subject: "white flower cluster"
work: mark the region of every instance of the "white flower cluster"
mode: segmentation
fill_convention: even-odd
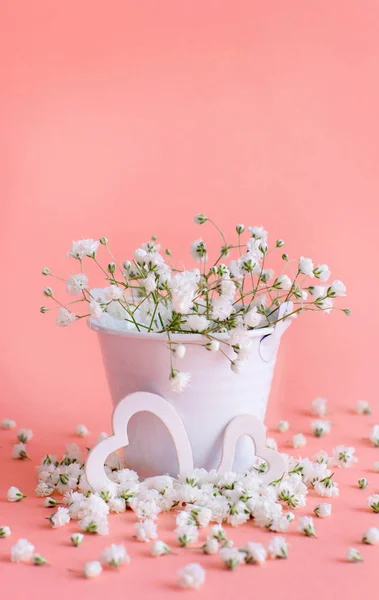
[[[245,228],[242,224],[236,226],[237,239],[232,243],[227,242],[223,232],[205,215],[197,214],[194,221],[201,226],[206,222],[215,227],[221,236],[222,244],[213,260],[209,262],[209,254],[206,242],[201,237],[190,244],[192,257],[199,263],[199,268],[179,271],[170,264],[171,252],[167,249],[163,255],[155,237],[135,250],[132,259],[119,264],[115,261],[105,237],[98,240],[86,239],[73,242],[67,255],[79,265],[77,271],[66,279],[66,292],[75,299],[66,304],[58,300],[50,287],[44,288],[44,296],[55,302],[55,307],[59,310],[56,323],[63,327],[83,318],[97,320],[105,327],[115,330],[159,333],[167,337],[171,361],[169,388],[174,392],[180,392],[190,383],[190,373],[180,371],[177,363],[185,354],[187,339],[213,352],[222,350],[234,373],[240,373],[251,346],[249,331],[273,326],[279,320],[278,309],[283,302],[293,301],[293,311],[283,318],[292,318],[302,311],[322,311],[330,314],[336,297],[347,295],[345,286],[339,279],[325,285],[330,276],[330,270],[326,264],[315,265],[310,257],[302,257],[298,260],[290,260],[287,254],[282,255],[283,262],[290,267],[292,279],[285,273],[278,275],[266,267],[266,260],[271,251],[283,247],[284,242],[279,240],[269,249],[267,232],[262,226],[247,227],[248,236],[243,240]],[[88,277],[83,271],[86,261],[92,261],[98,266],[107,281],[100,294],[90,290]],[[110,263],[101,265],[96,254],[102,245],[108,253]],[[46,266],[42,271],[43,276],[55,277]],[[82,302],[86,308],[81,315],[75,311]],[[43,306],[40,312],[45,313],[54,309]],[[199,334],[195,342],[188,334]],[[221,262],[228,257],[228,264]],[[342,309],[347,315],[350,309]]]

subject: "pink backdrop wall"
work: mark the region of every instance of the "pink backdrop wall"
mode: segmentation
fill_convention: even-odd
[[[95,336],[81,323],[68,330],[58,330],[49,315],[39,315],[44,280],[38,273],[45,264],[56,271],[71,272],[65,253],[72,238],[107,235],[121,260],[138,244],[156,232],[180,258],[187,259],[189,243],[199,232],[192,223],[192,215],[199,210],[215,217],[228,233],[236,223],[265,225],[273,239],[284,237],[288,254],[303,254],[330,265],[334,275],[346,282],[353,317],[306,314],[293,325],[281,349],[281,381],[276,380],[272,408],[285,416],[285,404],[307,405],[318,394],[333,398],[336,407],[361,399],[377,400],[378,275],[378,206],[379,4],[371,1],[175,2],[32,2],[12,0],[0,3],[1,102],[1,234],[0,238],[2,339],[1,368],[2,406],[23,426],[43,414],[52,427],[56,418],[85,423],[94,430],[107,428],[110,403]]]

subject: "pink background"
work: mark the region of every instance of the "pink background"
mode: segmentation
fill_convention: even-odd
[[[215,242],[210,230],[196,229],[192,222],[193,213],[201,211],[213,217],[230,234],[237,222],[266,226],[272,241],[282,236],[290,256],[304,255],[329,264],[333,275],[345,281],[353,316],[304,314],[284,337],[268,418],[272,425],[277,416],[297,418],[298,429],[307,430],[305,414],[314,395],[328,396],[346,431],[356,426],[345,412],[361,397],[376,403],[378,312],[375,307],[379,286],[376,267],[379,207],[378,200],[379,5],[377,1],[335,1],[134,2],[65,2],[9,0],[0,4],[1,226],[0,251],[3,286],[1,301],[3,351],[1,355],[1,414],[38,431],[33,453],[36,460],[53,445],[59,453],[76,423],[85,422],[94,433],[108,427],[110,403],[96,338],[82,323],[69,330],[57,330],[50,315],[39,315],[45,281],[39,274],[42,265],[66,276],[71,270],[65,254],[72,239],[107,235],[119,259],[127,258],[134,247],[154,233],[182,260],[187,261],[189,242],[200,234]],[[34,489],[29,463],[16,464],[10,460],[10,441],[0,441],[5,487],[14,483]],[[290,578],[284,565],[271,565],[276,578],[260,576],[262,594],[267,584],[277,594],[279,577]],[[339,585],[336,570],[347,566],[323,560],[330,586]],[[44,583],[57,575],[26,568],[24,572]],[[28,535],[39,509],[28,517],[26,504],[19,512],[31,520],[19,531]],[[315,572],[327,545],[324,541],[312,558]],[[301,577],[302,561],[292,560],[292,576]],[[1,502],[0,512],[14,519],[14,508]],[[2,540],[0,570],[9,569]],[[42,526],[29,535],[34,540],[44,537]],[[298,597],[312,597],[308,581]],[[57,561],[64,551],[51,546]],[[11,566],[9,583],[20,572]],[[334,442],[346,442],[347,432]]]

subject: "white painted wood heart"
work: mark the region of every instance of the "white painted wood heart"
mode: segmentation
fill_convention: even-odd
[[[100,491],[107,487],[110,481],[105,472],[104,465],[107,458],[111,453],[129,444],[127,429],[129,421],[134,414],[143,411],[150,412],[157,416],[166,426],[173,440],[177,457],[179,473],[187,473],[194,469],[192,451],[188,435],[182,420],[174,407],[161,396],[148,392],[135,392],[127,396],[119,402],[114,411],[112,420],[113,428],[113,435],[101,441],[93,447],[87,458],[85,466],[85,473],[89,484],[94,491]],[[248,436],[254,441],[255,455],[266,461],[268,465],[267,471],[261,474],[261,478],[267,482],[278,479],[286,472],[286,460],[281,454],[265,447],[265,430],[261,421],[250,413],[234,417],[225,428],[223,441],[221,462],[218,468],[219,474],[232,470],[237,441],[242,436]]]

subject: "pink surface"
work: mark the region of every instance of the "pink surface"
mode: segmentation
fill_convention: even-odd
[[[377,165],[379,130],[378,118],[379,8],[376,1],[205,2],[111,2],[64,2],[14,0],[0,5],[1,215],[0,258],[3,287],[0,304],[2,318],[1,413],[38,430],[32,454],[35,459],[54,446],[58,451],[76,423],[85,422],[94,432],[106,428],[110,403],[98,347],[93,333],[80,325],[65,331],[57,330],[48,315],[39,315],[43,278],[37,275],[44,264],[67,276],[71,269],[64,255],[72,238],[107,235],[121,260],[154,232],[184,261],[189,243],[199,232],[191,222],[194,211],[214,216],[228,234],[236,222],[265,225],[272,239],[284,237],[288,254],[312,256],[316,262],[328,262],[335,276],[347,283],[352,317],[304,314],[285,336],[270,406],[271,416],[295,417],[297,430],[305,427],[304,411],[316,394],[332,398],[335,442],[356,444],[363,468],[371,466],[376,452],[359,440],[368,435],[368,424],[345,412],[359,398],[377,401],[376,387],[379,283],[376,274],[379,179]],[[222,593],[232,595],[232,584],[271,595],[279,593],[281,579],[300,598],[313,597],[318,589],[331,598],[346,585],[346,598],[358,589],[370,591],[376,549],[367,548],[365,565],[346,565],[339,562],[347,544],[354,544],[373,519],[363,507],[363,495],[352,487],[358,474],[351,471],[337,474],[346,485],[333,519],[319,524],[319,540],[303,540],[291,534],[291,560],[261,569],[242,569],[235,575],[211,568],[202,595],[212,595],[217,585]],[[92,538],[77,551],[65,546],[66,532],[48,532],[40,502],[31,497],[17,508],[0,503],[1,516],[18,532],[32,538],[55,566],[42,571],[0,563],[7,585],[28,591],[35,578],[63,598],[69,593],[103,594],[110,581],[119,594],[153,592],[164,597],[172,590],[175,566],[186,561],[183,554],[166,562],[137,561],[120,576],[110,573],[95,582],[82,582],[65,570],[94,555],[108,541]],[[30,493],[34,485],[31,464],[10,461],[10,434],[1,434],[2,485],[18,484]],[[129,541],[131,554],[148,552],[146,548]],[[131,536],[127,526],[114,533],[118,538]],[[0,540],[0,551],[6,558],[9,541]],[[250,538],[250,528],[243,528],[234,535]],[[310,548],[309,560],[304,560],[304,548]],[[267,535],[253,530],[254,538]],[[202,229],[211,241],[216,237]]]

